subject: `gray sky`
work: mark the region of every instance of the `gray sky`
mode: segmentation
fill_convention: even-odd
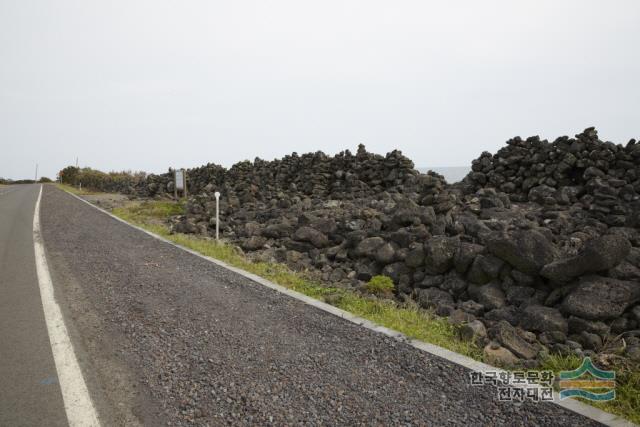
[[[467,165],[484,150],[495,152],[510,136],[538,134],[547,138],[576,133],[589,126],[596,125],[602,138],[621,143],[640,136],[640,1],[624,1],[424,1],[329,0],[313,1],[76,0],[0,0],[0,176],[13,178],[32,177],[37,161],[43,174],[53,178],[58,170],[80,158],[80,164],[104,170],[129,169],[163,173],[169,166],[190,167],[212,162],[228,166],[243,159],[280,157],[288,153],[321,150],[332,154],[364,142],[371,151],[384,153],[398,147],[419,166]]]

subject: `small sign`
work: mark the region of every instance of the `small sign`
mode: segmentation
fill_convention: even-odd
[[[184,179],[185,177],[184,170],[176,170],[175,173],[175,185],[177,190],[184,190],[185,188],[185,184]]]

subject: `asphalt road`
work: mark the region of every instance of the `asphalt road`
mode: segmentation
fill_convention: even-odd
[[[0,426],[34,426],[39,425],[66,426],[67,421],[44,316],[36,272],[33,239],[33,216],[35,204],[39,191],[39,185],[0,187]]]
[[[592,421],[554,405],[529,403],[516,404],[497,401],[495,388],[471,386],[464,368],[316,309],[158,240],[117,221],[52,186],[44,188],[40,218],[47,257],[55,289],[83,374],[103,425],[492,425],[595,425]],[[3,360],[0,381],[0,425],[55,425],[63,421],[59,388],[41,381],[55,377],[35,279],[31,225],[37,186],[26,186],[0,197],[0,229],[2,260],[0,275],[0,354]]]

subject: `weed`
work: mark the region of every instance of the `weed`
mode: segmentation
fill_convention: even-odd
[[[376,275],[371,278],[365,287],[368,292],[375,295],[392,295],[395,288],[394,284],[391,278],[383,275]]]

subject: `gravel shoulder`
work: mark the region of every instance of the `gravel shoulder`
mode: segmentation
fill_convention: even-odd
[[[497,402],[495,389],[468,385],[468,370],[385,336],[373,332],[306,305],[120,223],[51,186],[44,187],[41,218],[44,240],[57,294],[61,300],[91,392],[105,425],[211,425],[232,424],[271,425],[595,425],[592,421],[554,405],[526,403],[519,405]]]

